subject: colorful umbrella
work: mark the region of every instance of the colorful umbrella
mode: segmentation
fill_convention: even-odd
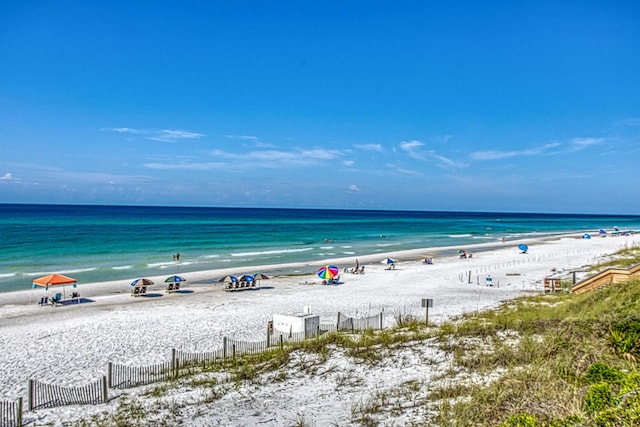
[[[398,261],[392,258],[387,258],[381,261],[382,264],[393,264],[397,262]]]
[[[219,282],[224,282],[233,283],[238,282],[238,278],[235,276],[231,275],[227,275],[220,279]]]
[[[188,280],[183,277],[178,275],[174,275],[170,276],[165,279],[165,283],[179,283],[187,281]]]
[[[466,251],[462,249],[459,249],[457,252],[457,254],[461,255],[466,253]]]
[[[517,247],[523,252],[521,253],[526,253],[528,249],[528,246],[525,244],[521,244]]]
[[[238,278],[239,281],[244,282],[253,282],[255,279],[255,277],[251,275],[245,274]]]
[[[339,269],[337,266],[333,265],[327,265],[322,267],[317,271],[317,275],[321,278],[326,280],[327,279],[332,279],[338,275],[339,273]]]
[[[133,280],[130,285],[134,287],[138,287],[147,286],[153,285],[155,283],[151,280],[146,278],[140,278]]]
[[[261,273],[257,273],[253,276],[255,280],[266,280],[271,279],[265,274]]]

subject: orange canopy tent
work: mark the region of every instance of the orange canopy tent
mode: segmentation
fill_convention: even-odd
[[[47,291],[50,286],[63,285],[63,293],[64,291],[64,285],[72,285],[75,287],[77,283],[75,279],[62,275],[58,274],[52,274],[38,278],[33,281],[32,287],[35,288],[39,286],[44,287]]]

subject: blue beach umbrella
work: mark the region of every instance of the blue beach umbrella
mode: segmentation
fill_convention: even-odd
[[[165,283],[180,283],[188,281],[183,277],[178,275],[173,275],[171,276],[170,276],[165,279]]]
[[[383,260],[382,259],[381,263],[386,264],[393,264],[397,262],[398,261],[392,258],[387,258]]]
[[[583,235],[583,239],[589,239],[591,238],[590,234],[586,233]]]
[[[599,232],[600,235],[606,235],[607,233],[607,231],[603,229],[600,229]]]
[[[235,276],[231,275],[227,275],[220,279],[219,282],[224,282],[233,283],[238,282],[238,278]]]
[[[517,247],[523,252],[521,253],[526,253],[528,250],[528,246],[525,244],[521,244]]]

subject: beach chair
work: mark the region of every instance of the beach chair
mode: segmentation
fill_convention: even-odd
[[[79,301],[80,297],[79,292],[72,292],[71,298],[77,303],[79,303]]]
[[[41,297],[39,304],[40,306],[47,305],[48,305],[49,301],[47,296],[43,296],[45,297]]]
[[[169,293],[174,291],[175,290],[174,283],[170,282],[171,283],[168,283],[166,290]]]
[[[175,283],[174,284],[174,290],[176,291],[180,290],[180,284],[181,283],[177,282]]]
[[[365,265],[361,266],[358,272],[358,274],[364,274],[365,272],[365,266],[363,266]]]

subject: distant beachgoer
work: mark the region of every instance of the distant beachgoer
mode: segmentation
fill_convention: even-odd
[[[178,262],[180,259],[180,254],[178,253],[176,253],[175,258]]]
[[[504,237],[502,237],[502,243],[505,243],[506,242],[506,238]]]

